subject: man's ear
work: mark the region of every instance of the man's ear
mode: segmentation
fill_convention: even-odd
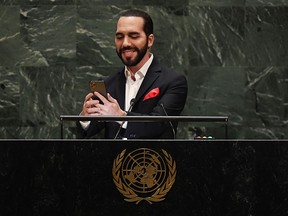
[[[148,37],[148,47],[151,48],[153,46],[154,42],[154,35],[152,34],[151,33]]]

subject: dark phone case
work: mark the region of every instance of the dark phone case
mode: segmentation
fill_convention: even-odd
[[[96,91],[100,93],[102,95],[107,99],[107,94],[106,87],[104,81],[90,81],[89,84],[90,90],[92,93]],[[92,98],[92,99],[96,99],[99,100],[99,98],[94,95]]]

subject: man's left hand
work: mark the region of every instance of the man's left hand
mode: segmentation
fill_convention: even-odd
[[[121,109],[119,105],[117,100],[112,97],[108,92],[107,97],[107,99],[100,94],[101,93],[95,92],[93,93],[104,103],[102,104],[97,104],[97,106],[99,109],[99,111],[95,114],[101,116],[101,115],[116,116],[122,116],[126,115],[126,112]]]

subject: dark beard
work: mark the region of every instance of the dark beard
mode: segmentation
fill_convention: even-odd
[[[138,49],[137,47],[133,47],[129,46],[130,47],[125,47],[121,48],[119,52],[116,49],[117,54],[123,63],[125,65],[129,67],[130,66],[135,66],[142,60],[146,53],[148,49],[148,40],[145,45],[142,49]],[[131,59],[124,60],[122,57],[122,52],[125,50],[133,50],[137,52],[137,56],[136,59],[133,60]]]

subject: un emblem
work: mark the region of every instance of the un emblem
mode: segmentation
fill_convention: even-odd
[[[113,163],[112,173],[114,182],[119,192],[125,197],[125,201],[138,203],[144,200],[150,203],[163,201],[166,195],[174,184],[176,175],[176,162],[172,158],[166,151],[162,149],[162,155],[151,149],[144,148],[140,148],[133,151],[126,155],[126,149],[121,152],[116,158]]]

